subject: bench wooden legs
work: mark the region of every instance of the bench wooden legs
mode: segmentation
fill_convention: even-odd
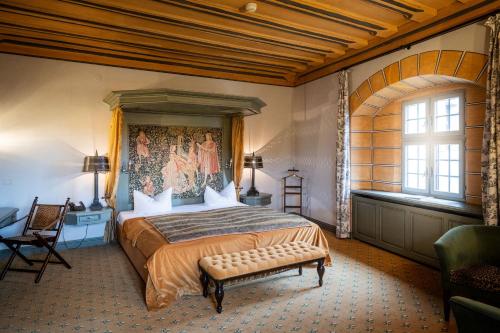
[[[218,313],[221,313],[222,311],[222,302],[224,295],[223,285],[224,283],[220,281],[214,281],[216,289],[215,290],[215,297],[217,302],[217,306],[216,309]]]
[[[302,266],[299,266],[299,276],[302,276],[302,272],[303,274],[302,270]]]
[[[209,278],[207,273],[203,271],[202,272],[200,278],[201,283],[203,288],[203,296],[206,298],[208,296]]]
[[[324,263],[324,259],[319,259],[317,262],[317,270],[319,278],[319,286],[321,287],[323,284],[323,277],[325,270]]]

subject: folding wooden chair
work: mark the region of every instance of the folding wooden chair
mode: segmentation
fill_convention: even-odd
[[[6,238],[0,237],[0,242],[6,245],[12,252],[10,257],[0,276],[1,281],[9,270],[14,271],[37,273],[35,283],[39,282],[46,268],[49,263],[62,264],[68,269],[72,268],[68,263],[55,249],[59,237],[64,223],[64,218],[68,209],[69,197],[66,201],[64,205],[60,205],[38,204],[38,197],[35,197],[24,228],[22,235]],[[47,255],[45,259],[32,259],[28,258],[19,251],[22,245],[30,245],[40,247],[45,247],[48,251]],[[17,255],[29,265],[33,266],[35,262],[42,262],[41,269],[9,268]],[[60,261],[51,261],[50,259],[53,254]]]

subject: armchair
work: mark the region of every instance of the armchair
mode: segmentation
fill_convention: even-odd
[[[485,333],[496,333],[500,327],[500,308],[492,306],[479,302],[463,297],[455,296],[450,299],[450,304],[456,320],[458,329],[458,333],[474,333],[478,332]]]
[[[448,322],[450,309],[449,298],[456,295],[464,296],[490,304],[500,306],[500,226],[466,225],[456,227],[448,231],[439,239],[434,244],[440,264],[441,270],[443,293],[444,317]]]

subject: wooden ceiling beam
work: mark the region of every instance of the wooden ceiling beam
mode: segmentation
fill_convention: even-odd
[[[65,35],[102,41],[112,42],[127,45],[133,45],[157,49],[161,51],[173,51],[183,54],[191,54],[229,61],[239,60],[264,65],[288,68],[293,71],[302,71],[306,69],[306,63],[302,62],[263,56],[257,54],[253,55],[244,53],[231,51],[221,48],[208,48],[192,44],[187,44],[155,37],[133,34],[128,34],[118,31],[113,31],[65,22],[55,21],[43,18],[8,12],[4,12],[0,10],[0,22],[8,26],[16,28],[33,29],[49,34]]]
[[[500,0],[492,1],[473,1],[466,4],[460,4],[456,3],[439,11],[437,15],[424,26],[414,22],[409,23],[400,29],[398,35],[388,40],[384,40],[373,43],[366,49],[362,51],[353,50],[345,55],[344,57],[329,61],[327,65],[320,66],[308,69],[305,73],[300,74],[296,83],[299,85],[312,81],[327,75],[382,55],[419,42],[429,37],[485,16],[497,11],[500,5]]]
[[[392,10],[399,13],[407,18],[417,22],[422,22],[431,18],[437,15],[437,9],[433,7],[428,6],[418,1],[414,0],[368,0],[371,2]]]
[[[370,32],[370,34],[376,35],[382,37],[387,37],[398,32],[398,27],[382,21],[357,14],[354,12],[343,9],[337,6],[322,3],[317,1],[305,0],[262,0],[265,2],[284,7],[300,12],[319,17],[327,20],[336,22],[359,29]]]
[[[230,71],[215,71],[210,69],[198,68],[191,66],[181,66],[164,62],[147,62],[128,57],[117,58],[116,55],[112,56],[92,51],[87,53],[81,51],[77,52],[68,49],[56,48],[49,48],[26,43],[27,44],[17,44],[7,40],[3,39],[0,42],[0,52],[11,54],[33,56],[52,59],[63,60],[120,67],[170,73],[175,73],[189,75],[211,77],[233,80],[284,86],[293,86],[292,82],[279,76],[249,74],[243,73],[237,73]]]
[[[79,24],[126,32],[131,34],[138,33],[163,36],[196,44],[206,45],[259,54],[264,54],[280,58],[294,59],[319,64],[323,62],[324,53],[298,50],[254,41],[247,41],[232,37],[217,34],[210,32],[195,30],[183,27],[122,14],[114,13],[100,10],[86,6],[80,6],[70,3],[51,0],[38,0],[34,2],[27,0],[4,0],[0,5],[5,10],[18,10],[27,11],[33,15],[39,16],[55,20],[60,20],[79,23]]]
[[[197,56],[181,55],[175,53],[155,50],[148,48],[134,47],[120,44],[66,36],[61,36],[23,29],[16,29],[0,26],[0,32],[4,37],[4,39],[9,39],[15,41],[30,42],[40,44],[44,42],[53,43],[59,43],[54,45],[62,46],[66,45],[70,48],[74,49],[79,47],[94,48],[103,52],[112,51],[118,51],[131,56],[138,58],[143,56],[165,61],[176,61],[186,64],[193,63],[199,66],[218,68],[231,68],[237,71],[243,71],[265,73],[271,73],[288,77],[296,74],[294,72],[283,68],[276,68],[254,64],[249,64],[242,62],[234,61],[229,64],[225,61],[218,59],[206,58]]]
[[[162,64],[175,64],[179,66],[193,67],[205,69],[209,70],[224,71],[249,75],[253,75],[275,77],[279,77],[283,78],[293,76],[293,73],[289,73],[264,71],[253,68],[249,69],[223,64],[209,64],[178,59],[174,59],[158,55],[125,51],[118,49],[103,48],[102,46],[86,46],[86,45],[36,38],[20,36],[15,36],[2,34],[4,43],[24,45],[35,45],[41,48],[56,49],[79,52],[100,54],[112,57],[134,59],[138,61],[151,62]]]
[[[169,3],[204,12],[214,13],[235,19],[236,20],[253,23],[257,22],[262,25],[268,26],[272,28],[306,36],[313,38],[338,40],[352,48],[360,48],[368,44],[368,39],[357,37],[350,35],[328,30],[316,28],[316,27],[295,22],[281,19],[261,14],[257,12],[253,13],[243,13],[239,10],[222,4],[216,1],[192,0],[157,0],[164,3]]]
[[[147,19],[151,19],[173,23],[186,27],[199,29],[207,31],[216,31],[218,33],[249,40],[261,41],[272,44],[306,50],[314,50],[325,53],[344,54],[347,44],[343,43],[315,39],[298,35],[245,22],[238,21],[231,18],[217,16],[212,14],[194,11],[167,3],[160,3],[156,1],[148,0],[143,0],[140,2],[133,0],[66,0],[79,4],[84,3],[89,6],[93,6],[103,10],[110,10],[137,16]]]

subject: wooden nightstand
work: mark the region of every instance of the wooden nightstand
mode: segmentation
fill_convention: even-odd
[[[272,194],[264,193],[260,193],[259,196],[248,196],[245,194],[240,194],[240,202],[241,202],[248,205],[255,206],[266,206],[271,204],[271,200]]]
[[[70,225],[86,225],[104,223],[108,222],[111,218],[112,212],[112,208],[104,208],[99,211],[84,210],[86,211],[75,211],[67,212],[64,223]]]
[[[11,224],[15,222],[17,218],[17,214],[18,210],[17,208],[5,207],[0,207],[0,228],[2,228]]]

